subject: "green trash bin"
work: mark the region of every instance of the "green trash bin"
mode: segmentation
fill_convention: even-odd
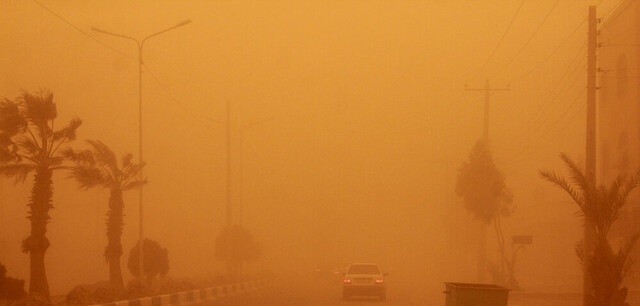
[[[489,284],[457,283],[449,282],[445,282],[445,306],[507,306],[509,289],[500,286]]]

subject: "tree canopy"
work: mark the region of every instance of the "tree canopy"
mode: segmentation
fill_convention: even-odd
[[[464,203],[464,207],[483,223],[488,224],[498,215],[507,216],[511,214],[512,210],[512,194],[507,188],[505,182],[505,177],[495,165],[487,141],[479,140],[475,145],[469,157],[469,161],[465,161],[459,171],[455,190],[457,195],[463,197]]]
[[[252,235],[245,228],[240,225],[235,224],[230,226],[225,227],[215,241],[215,258],[219,260],[230,260],[238,262],[249,262],[258,259],[261,255],[261,251],[259,246],[253,239]]]
[[[169,269],[168,249],[162,248],[158,242],[145,238],[143,245],[143,256],[144,274],[148,281],[151,281],[159,276],[162,277],[168,273]],[[139,261],[139,249],[140,241],[130,250],[128,260],[128,266],[129,270],[134,276],[138,277],[140,276]]]
[[[13,179],[17,182],[24,182],[30,173],[34,173],[31,194],[27,204],[29,210],[27,218],[30,222],[31,227],[29,236],[22,241],[22,248],[25,253],[29,253],[30,266],[29,289],[29,294],[38,294],[48,301],[50,297],[49,287],[45,269],[45,254],[50,244],[46,235],[48,222],[51,218],[49,212],[53,207],[53,172],[62,169],[68,170],[68,153],[72,150],[68,145],[76,139],[76,132],[82,121],[76,117],[60,128],[56,124],[57,114],[57,107],[53,100],[53,94],[45,89],[34,93],[24,91],[16,100],[4,99],[0,100],[0,174]]]

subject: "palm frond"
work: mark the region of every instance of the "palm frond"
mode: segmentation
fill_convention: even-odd
[[[592,192],[590,184],[587,178],[584,174],[582,167],[576,162],[570,159],[567,154],[561,153],[560,157],[564,162],[566,167],[570,170],[570,175],[573,182],[581,189],[585,192],[585,197],[587,194]]]
[[[48,163],[51,168],[57,167],[63,164],[65,160],[64,157],[60,156],[61,155],[57,155],[52,157],[51,157],[48,159]]]
[[[82,121],[78,118],[74,118],[69,122],[67,126],[61,129],[54,132],[53,135],[53,140],[56,141],[71,141],[75,140],[77,136],[76,133],[77,128],[82,124]]]
[[[133,180],[126,183],[121,189],[123,192],[126,191],[130,190],[137,189],[148,183],[146,179],[141,179],[143,180]]]
[[[90,150],[81,150],[83,151],[78,151],[73,154],[69,159],[71,161],[83,166],[92,167],[96,166],[96,162],[94,158],[93,152]]]
[[[121,176],[122,174],[123,179],[128,179],[133,178],[139,175],[145,165],[144,161],[143,163],[139,164],[132,163],[127,167],[123,167]]]
[[[617,193],[616,201],[618,209],[622,207],[626,202],[626,200],[631,192],[640,185],[640,172],[636,172],[631,176],[625,179],[623,184]]]
[[[25,164],[7,164],[3,165],[0,165],[0,175],[10,178],[14,178],[14,183],[20,183],[24,182],[29,172],[36,169],[33,165]]]
[[[80,153],[75,151],[72,148],[68,147],[67,147],[62,150],[58,154],[66,160],[68,160],[74,162],[78,161]]]
[[[634,263],[634,261],[630,256],[631,251],[640,237],[640,234],[635,234],[628,238],[627,238],[625,242],[618,252],[616,260],[617,260],[617,265],[620,270],[620,275],[621,279],[625,277],[628,273]]]
[[[108,186],[108,183],[106,182],[104,177],[99,170],[95,168],[81,167],[74,167],[70,172],[69,177],[75,179],[79,184],[79,189],[87,189],[99,186],[106,187]]]
[[[580,207],[583,212],[585,212],[585,201],[584,196],[577,191],[571,186],[569,182],[562,177],[551,171],[539,171],[539,175],[543,177],[546,180],[554,184],[558,187],[562,189],[569,194],[576,204]]]
[[[25,155],[33,157],[37,157],[40,153],[41,152],[41,148],[38,143],[37,143],[32,139],[28,137],[22,136],[18,136],[15,140],[15,144],[19,147],[21,151],[23,151]]]
[[[6,98],[2,98],[0,101],[0,145],[6,146],[11,143],[11,138],[17,134],[26,126],[26,121],[21,115],[19,109],[18,104]]]
[[[24,91],[18,99],[23,103],[25,117],[34,124],[38,126],[46,126],[47,122],[56,118],[57,116],[57,109],[55,104],[53,101],[53,95],[50,91],[44,90],[40,90],[35,93]]]
[[[21,159],[20,155],[16,153],[16,151],[17,147],[13,145],[11,146],[4,146],[0,145],[0,164],[3,164],[11,162],[19,163]]]
[[[88,140],[86,141],[93,149],[93,155],[97,164],[104,165],[108,167],[117,168],[117,160],[115,155],[113,151],[106,145],[100,141],[96,140]]]
[[[133,156],[131,153],[126,153],[122,158],[122,166],[123,168],[127,168],[132,166],[132,162]]]

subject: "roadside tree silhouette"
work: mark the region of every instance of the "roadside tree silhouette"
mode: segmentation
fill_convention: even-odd
[[[23,92],[16,100],[3,99],[0,103],[0,174],[14,178],[16,183],[23,183],[31,171],[35,173],[30,197],[27,206],[29,207],[28,218],[30,222],[30,234],[22,243],[22,251],[29,254],[30,266],[29,293],[41,296],[49,301],[50,295],[45,266],[45,254],[50,244],[46,236],[47,226],[50,219],[49,212],[53,207],[52,198],[53,192],[52,175],[55,170],[70,169],[67,165],[69,148],[65,146],[76,139],[76,130],[81,124],[81,120],[76,118],[71,120],[67,125],[59,129],[54,129],[56,119],[58,115],[56,105],[53,101],[53,94],[45,89],[35,93]]]
[[[258,243],[254,241],[252,235],[243,227],[237,224],[233,224],[224,228],[216,239],[215,244],[215,259],[227,261],[227,272],[229,277],[235,278],[239,275],[242,264],[256,260],[261,257],[261,249]]]
[[[640,172],[635,172],[632,176],[618,175],[608,187],[604,185],[594,186],[589,182],[581,166],[564,154],[560,155],[570,174],[570,181],[550,171],[539,171],[540,176],[567,192],[580,209],[580,216],[594,225],[596,234],[593,254],[585,254],[584,241],[579,241],[576,245],[576,253],[582,265],[589,264],[593,287],[587,296],[592,299],[589,305],[610,306],[620,306],[629,305],[625,302],[628,291],[623,285],[623,281],[632,265],[629,255],[638,238],[638,234],[634,234],[627,238],[617,252],[611,247],[608,237],[608,233],[620,214],[630,193],[640,184]]]
[[[488,143],[483,140],[478,140],[475,145],[470,155],[469,160],[464,162],[458,173],[455,191],[457,195],[462,197],[465,209],[481,222],[480,243],[478,266],[478,280],[482,281],[485,269],[492,266],[487,264],[485,250],[487,227],[493,223],[501,257],[499,267],[492,270],[499,282],[514,281],[512,273],[513,267],[506,255],[504,237],[501,219],[511,215],[513,211],[513,195],[506,186],[504,176],[494,163]]]
[[[168,273],[169,269],[168,251],[166,248],[162,248],[158,242],[145,238],[143,246],[143,255],[144,275],[148,284],[152,284],[157,277],[163,277]],[[140,241],[130,250],[128,260],[128,269],[134,276],[138,278],[140,277],[139,261],[139,247]]]
[[[4,300],[11,301],[15,301],[26,297],[26,293],[24,290],[24,280],[14,279],[16,278],[7,277],[7,271],[4,265],[0,264],[0,301]],[[8,304],[11,305],[11,302]]]
[[[139,188],[146,183],[146,179],[140,179],[139,175],[145,164],[132,163],[132,154],[125,154],[121,161],[120,167],[116,156],[110,148],[100,141],[88,140],[87,143],[91,146],[91,150],[70,153],[70,159],[75,162],[70,176],[78,181],[81,189],[100,187],[110,189],[108,204],[109,209],[106,215],[106,228],[108,243],[104,251],[104,255],[109,265],[109,277],[111,285],[121,290],[124,286],[120,261],[123,251],[121,241],[123,229],[123,212],[124,206],[123,193],[130,190]]]

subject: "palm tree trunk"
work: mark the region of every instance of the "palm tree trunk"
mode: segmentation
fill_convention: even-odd
[[[32,250],[29,255],[30,255],[30,272],[29,293],[30,295],[35,294],[40,296],[44,298],[48,301],[50,300],[50,294],[46,275],[46,271],[44,262],[45,254],[45,250]]]
[[[110,280],[111,285],[117,288],[124,288],[120,260],[122,253],[122,249],[121,240],[123,224],[123,206],[122,191],[118,188],[112,188],[111,191],[109,201],[109,209],[106,220],[108,244],[105,250],[105,256],[109,264]]]
[[[487,264],[486,255],[486,245],[487,225],[481,221],[479,221],[480,227],[478,234],[479,241],[478,256],[477,271],[478,283],[482,283],[486,277]]]
[[[49,218],[48,212],[52,207],[51,201],[52,197],[52,171],[45,166],[42,166],[36,170],[30,201],[28,205],[30,207],[29,218],[31,225],[31,232],[29,237],[23,241],[23,250],[29,253],[30,257],[30,271],[29,294],[37,294],[45,298],[49,301],[50,295],[44,261],[45,253],[49,246],[49,242],[46,237],[47,225]]]

